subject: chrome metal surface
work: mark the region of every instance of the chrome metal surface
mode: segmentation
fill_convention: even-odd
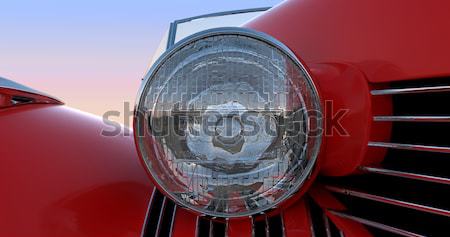
[[[312,237],[316,237],[316,235],[313,222],[312,220],[312,216],[311,207],[308,203],[305,208],[306,208],[306,213],[307,211],[308,218],[310,221],[310,229],[311,235]]]
[[[325,228],[326,236],[328,237],[332,237],[330,224],[329,221],[329,220],[325,212],[324,212],[322,216],[323,218]]]
[[[209,237],[213,237],[214,235],[214,224],[212,219],[210,219],[209,222]]]
[[[196,224],[195,237],[199,236],[199,230],[200,218],[202,217],[198,216],[196,218]]]
[[[340,217],[354,221],[368,226],[382,230],[403,236],[410,237],[425,237],[422,235],[418,234],[401,229],[383,224],[354,216],[350,215],[340,212],[332,211],[330,210],[329,212],[334,215]]]
[[[225,235],[223,236],[228,237],[229,223],[229,219],[226,219],[225,230]]]
[[[172,47],[175,43],[175,38],[177,29],[177,25],[176,21],[170,24],[169,33],[167,44],[167,48],[165,49],[170,49],[170,47]]]
[[[423,205],[415,203],[408,202],[395,199],[376,195],[371,194],[357,191],[343,188],[330,186],[326,186],[327,189],[333,192],[360,198],[388,204],[402,207],[416,210],[444,216],[450,217],[450,210],[441,209]]]
[[[388,148],[404,150],[421,151],[431,152],[444,153],[450,153],[450,147],[436,146],[419,145],[415,144],[408,144],[396,143],[376,142],[369,142],[368,145],[372,147],[377,147]]]
[[[449,178],[433,176],[426,175],[399,171],[380,168],[368,167],[360,167],[360,170],[366,172],[384,175],[386,175],[411,179],[429,182],[438,183],[443,184],[450,185],[450,180]]]
[[[372,90],[371,93],[373,95],[389,95],[404,94],[425,93],[450,92],[450,86],[432,86],[430,87],[422,87],[408,88],[394,89],[390,89]]]
[[[265,221],[265,229],[266,237],[270,237],[270,231],[269,220],[267,215],[264,215]]]
[[[377,122],[450,122],[450,116],[374,116],[373,119]]]
[[[51,96],[47,94],[31,88],[18,83],[8,79],[0,77],[0,88],[5,88],[28,93],[38,95],[47,97],[51,99],[59,102],[62,103],[61,100],[60,100],[55,97]]]
[[[280,216],[281,221],[282,229],[283,236],[281,237],[285,237],[286,235],[286,231],[284,217],[283,213],[281,213]]]
[[[259,7],[261,8],[256,8],[244,9],[227,11],[219,12],[215,13],[207,14],[191,17],[178,20],[174,21],[177,23],[181,23],[190,21],[202,18],[214,17],[221,16],[229,15],[246,13],[255,12],[260,12],[269,10],[272,7]]]
[[[177,29],[179,24],[187,22],[198,19],[206,18],[211,17],[225,16],[228,15],[239,14],[255,12],[263,12],[268,10],[272,7],[262,7],[258,8],[254,8],[237,10],[227,11],[201,15],[182,19],[177,20],[171,23],[169,31],[169,38],[167,46],[167,50],[175,44],[175,42]]]
[[[154,187],[151,195],[149,201],[145,217],[143,224],[141,233],[141,237],[144,237],[145,235],[146,227],[150,214],[152,201],[154,197],[156,192],[157,192],[157,188],[155,187]]]
[[[156,228],[156,236],[159,236],[161,230],[161,226],[163,218],[164,213],[166,206],[167,202],[167,198],[164,196],[162,204],[159,215],[158,222]]]
[[[178,205],[174,204],[174,208],[171,219],[170,227],[169,236],[172,236],[173,228],[176,216],[177,210],[177,206]]]
[[[252,237],[255,237],[256,233],[255,232],[256,222],[255,224],[255,219],[252,215],[250,218],[251,218],[252,233]]]

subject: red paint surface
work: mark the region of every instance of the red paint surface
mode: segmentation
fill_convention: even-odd
[[[448,16],[450,9],[450,2],[443,0],[430,1],[416,0],[403,0],[399,1],[383,0],[370,1],[350,0],[346,1],[324,0],[288,0],[246,26],[272,35],[293,50],[298,57],[305,61],[308,66],[314,63],[330,63],[349,64],[360,69],[370,82],[384,82],[417,78],[424,78],[450,75],[450,61],[448,57],[450,53],[450,23]]]
[[[286,237],[310,236],[312,236],[311,229],[311,225],[312,225],[309,213],[309,210],[304,200],[304,199],[297,202],[288,209],[282,214]]]
[[[250,218],[245,219],[229,220],[228,225],[228,230],[227,236],[230,237],[251,237],[252,235],[252,222]]]
[[[131,136],[104,137],[100,133],[105,126],[99,118],[60,105],[24,105],[0,110],[0,156],[2,164],[0,168],[0,236],[136,236],[140,235],[152,186],[143,168],[140,164]]]
[[[312,198],[316,204],[320,206],[326,214],[329,219],[334,223],[339,230],[343,232],[344,236],[355,237],[372,237],[371,233],[367,230],[365,226],[359,223],[333,215],[327,210],[341,211],[345,211],[346,207],[339,202],[331,193],[319,185],[315,185],[315,186],[311,188],[309,193]]]
[[[371,118],[375,115],[390,115],[391,109],[390,97],[378,98],[370,97],[369,90],[380,86],[373,83],[389,82],[401,80],[422,79],[450,75],[450,62],[447,57],[450,53],[450,22],[448,18],[450,3],[446,1],[423,2],[419,0],[407,1],[363,1],[353,0],[343,3],[339,1],[327,0],[321,1],[307,0],[299,1],[291,0],[283,3],[245,26],[268,34],[279,40],[292,50],[297,57],[310,69],[312,77],[318,88],[323,103],[327,100],[333,101],[333,111],[348,110],[347,114],[341,121],[349,136],[330,135],[326,136],[323,143],[324,149],[320,156],[321,174],[332,176],[343,176],[354,172],[359,165],[375,164],[381,162],[385,154],[385,149],[370,149],[366,147],[369,141],[388,141],[390,136],[390,123],[374,123]],[[325,110],[326,124],[334,115]],[[330,126],[326,126],[327,132],[330,133]]]
[[[174,222],[172,232],[172,236],[175,237],[195,237],[196,235],[197,220],[197,216],[191,212],[183,208],[177,208]]]
[[[33,100],[33,101],[29,103],[35,104],[57,104],[62,105],[63,103],[57,99],[51,98],[47,96],[28,92],[17,90],[9,88],[1,88],[0,86],[0,109],[6,108],[9,107],[18,106],[11,103],[13,96],[17,96],[29,98]]]

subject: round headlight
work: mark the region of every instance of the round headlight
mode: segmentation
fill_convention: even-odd
[[[316,159],[321,141],[321,115],[319,98],[311,79],[304,67],[289,49],[274,39],[262,33],[240,28],[221,28],[196,34],[181,42],[161,57],[148,74],[139,93],[135,114],[135,135],[141,156],[154,180],[162,192],[179,204],[200,213],[218,217],[235,217],[253,215],[274,207],[297,192],[310,174]]]

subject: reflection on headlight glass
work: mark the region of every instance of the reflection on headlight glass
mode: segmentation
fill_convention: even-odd
[[[142,154],[152,175],[165,191],[178,202],[200,212],[216,216],[241,216],[253,214],[267,209],[283,200],[296,191],[309,173],[306,168],[312,165],[317,146],[317,138],[309,136],[313,127],[318,125],[318,118],[311,116],[311,110],[318,110],[318,103],[314,89],[298,64],[277,48],[260,40],[248,36],[238,35],[215,35],[189,43],[163,61],[145,87],[138,110],[143,113],[142,118],[138,120],[138,126],[144,129],[144,136],[139,139]]]

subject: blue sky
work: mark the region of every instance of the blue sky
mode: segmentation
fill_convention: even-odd
[[[91,1],[87,0],[67,1],[46,0],[42,1],[22,0],[0,1],[0,75],[51,94],[62,99],[67,105],[99,115],[109,110],[121,110],[124,101],[134,102],[140,79],[144,75],[151,57],[168,25],[174,20],[207,13],[248,8],[272,6],[280,2],[280,0],[178,0],[156,1],[152,0],[142,1]]]

